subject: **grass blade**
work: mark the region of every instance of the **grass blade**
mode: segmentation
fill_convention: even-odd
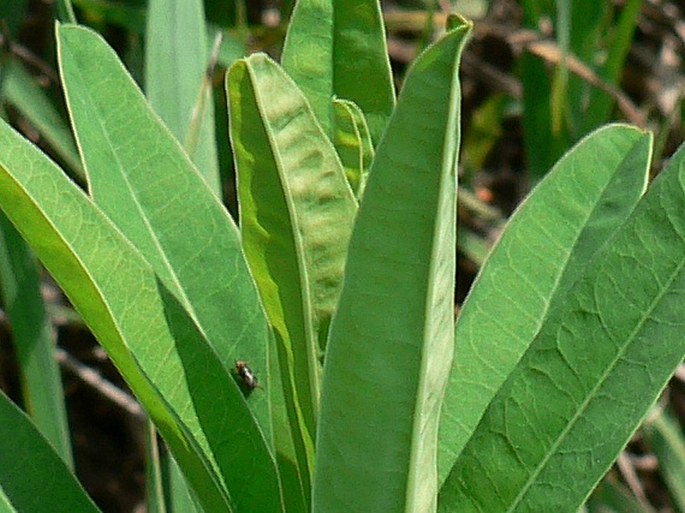
[[[73,460],[63,391],[59,367],[55,357],[55,349],[52,336],[52,328],[42,299],[37,264],[25,243],[6,217],[0,212],[0,278],[2,303],[7,313],[12,329],[12,336],[18,359],[22,388],[22,396],[25,408],[42,434],[52,445],[69,468],[73,469]]]
[[[658,460],[661,474],[668,487],[668,491],[673,499],[678,511],[685,511],[685,437],[677,420],[669,411],[664,411],[646,423],[645,430],[647,441]]]
[[[145,91],[151,105],[164,121],[179,142],[183,142],[189,139],[198,139],[193,151],[187,150],[212,191],[220,198],[221,192],[217,152],[214,133],[214,104],[210,85],[205,80],[209,58],[206,39],[206,28],[203,2],[199,0],[151,0],[148,4],[148,12],[145,51]],[[194,112],[201,120],[190,127]]]

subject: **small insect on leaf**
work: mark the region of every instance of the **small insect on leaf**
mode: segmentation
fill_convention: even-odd
[[[255,375],[246,362],[242,360],[236,360],[235,365],[235,372],[239,379],[239,383],[248,393],[259,387],[257,379]]]

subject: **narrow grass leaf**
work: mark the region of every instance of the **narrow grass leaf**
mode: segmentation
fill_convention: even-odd
[[[678,421],[669,411],[665,410],[645,424],[645,431],[647,442],[658,461],[660,473],[667,486],[668,491],[679,511],[685,511],[685,437],[681,426]]]
[[[544,324],[542,330],[491,403],[471,439],[464,448],[440,493],[441,512],[576,511],[623,448],[685,355],[683,304],[685,289],[685,146],[672,157],[666,170],[655,181],[624,224],[596,256],[586,272]]]
[[[32,125],[39,133],[42,138],[53,148],[59,158],[67,165],[70,172],[82,178],[83,172],[79,156],[73,136],[67,125],[48,98],[44,90],[39,87],[34,78],[27,73],[20,64],[13,62],[8,64],[2,91],[5,100],[13,105]]]
[[[298,0],[292,15],[282,54],[282,66],[303,91],[325,132],[330,135],[332,126],[332,97],[350,100],[360,107],[366,117],[373,144],[377,145],[384,130],[394,105],[395,97],[380,4],[379,0],[351,0],[343,3],[330,0]]]
[[[55,357],[55,346],[53,340],[53,330],[42,299],[39,274],[36,261],[26,244],[8,219],[0,211],[0,297],[12,329],[12,338],[16,352],[22,391],[22,397],[25,408],[42,434],[52,445],[69,468],[74,468],[64,397],[59,367]]]
[[[619,481],[618,477],[609,473],[600,483],[589,498],[585,505],[585,511],[588,513],[655,513],[655,510],[646,505],[640,503],[632,492],[623,482]]]
[[[196,140],[197,143],[186,149],[210,188],[217,196],[221,197],[217,152],[214,133],[214,105],[211,86],[205,79],[208,65],[207,32],[202,0],[150,0],[148,4],[145,52],[145,91],[150,103],[180,143]]]
[[[450,471],[458,455],[476,427],[486,408],[537,334],[553,304],[563,302],[564,292],[582,273],[584,267],[604,242],[625,220],[634,208],[645,189],[651,153],[651,135],[625,125],[614,125],[599,130],[587,137],[565,155],[512,216],[497,245],[490,254],[461,310],[456,329],[455,356],[441,416],[439,470],[441,484]]]
[[[439,410],[450,366],[453,343],[453,300],[455,261],[455,208],[457,154],[459,141],[460,90],[458,76],[459,58],[471,25],[459,17],[451,30],[417,59],[408,73],[399,101],[375,158],[351,240],[342,295],[331,329],[326,354],[321,416],[319,425],[313,509],[315,513],[382,511],[386,513],[435,511],[437,479],[435,465]]]
[[[264,387],[268,386],[267,346],[269,334],[267,322],[241,249],[238,230],[223,206],[198,173],[177,142],[152,111],[142,95],[113,52],[99,36],[83,27],[58,27],[59,54],[62,76],[70,114],[88,176],[91,194],[95,202],[146,258],[167,288],[172,291],[197,321],[227,373],[233,373],[236,360],[246,360]],[[257,390],[246,398],[267,439],[272,437],[268,395]]]
[[[628,0],[622,8],[615,21],[612,16],[603,16],[604,24],[612,23],[611,26],[602,26],[597,37],[583,33],[582,28],[576,29],[577,37],[584,40],[586,44],[590,41],[595,42],[585,58],[585,62],[592,62],[592,57],[601,52],[606,52],[606,58],[602,60],[602,66],[597,71],[598,75],[609,84],[614,86],[619,84],[624,68],[624,64],[630,50],[643,3],[642,0]],[[583,113],[581,131],[587,131],[609,120],[616,102],[614,98],[598,88],[594,87],[589,90],[589,99],[584,99],[585,108]],[[574,6],[574,20],[589,18],[587,10],[582,10],[577,2]],[[602,40],[602,35],[604,40],[601,48],[597,48],[597,42]],[[588,84],[584,84],[584,91],[587,95]],[[616,6],[605,5],[616,10]]]
[[[4,123],[0,121],[0,206],[59,284],[105,349],[164,437],[208,512],[281,512],[279,487],[270,450],[246,403],[238,386],[222,365],[195,324],[173,294],[167,290],[141,256],[82,191],[75,187],[53,163]]]
[[[43,513],[47,511],[54,513],[95,513],[99,511],[78,482],[63,460],[55,451],[47,440],[43,438],[29,418],[0,390],[0,494],[5,496],[8,503],[4,509],[0,499],[0,510],[24,513]]]
[[[143,6],[139,4],[135,5],[101,0],[72,0],[73,5],[79,8],[88,17],[101,20],[103,24],[109,24],[118,26],[127,30],[134,34],[143,35],[146,24],[147,9]]]

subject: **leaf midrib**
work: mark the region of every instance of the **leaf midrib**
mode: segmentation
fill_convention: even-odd
[[[537,466],[507,510],[507,513],[514,511],[516,507],[520,504],[528,491],[542,472],[550,459],[557,452],[556,450],[561,444],[567,435],[572,429],[585,411],[597,392],[604,384],[616,366],[622,359],[647,320],[669,290],[677,275],[680,274],[685,264],[685,257],[680,262],[667,281],[665,285],[656,296],[633,330],[627,338],[623,348],[619,351],[596,384],[587,395],[586,399],[579,405],[576,412],[566,426],[561,432],[545,456]],[[598,311],[598,316],[602,315]]]

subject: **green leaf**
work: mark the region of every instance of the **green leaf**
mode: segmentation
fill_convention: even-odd
[[[334,117],[332,141],[341,160],[349,183],[357,198],[362,197],[371,163],[374,157],[374,150],[367,124],[362,111],[354,103],[347,100],[333,99],[333,111]]]
[[[62,459],[42,436],[27,416],[20,410],[0,390],[0,510],[24,513],[43,513],[47,511],[58,513],[86,513],[99,511],[87,495]],[[9,504],[3,505],[3,494]]]
[[[453,343],[453,300],[455,261],[455,201],[460,102],[458,74],[459,57],[472,25],[461,18],[457,26],[418,58],[409,71],[398,104],[377,153],[351,240],[343,290],[331,328],[326,356],[322,405],[317,442],[317,460],[313,506],[313,512],[427,512],[435,509],[437,480],[435,464],[439,410],[450,366]]]
[[[542,330],[488,408],[475,433],[462,452],[440,495],[441,511],[488,511],[575,511],[610,466],[685,355],[683,308],[685,287],[685,146],[673,156],[667,168],[656,180],[625,223],[593,259],[592,265],[545,323]]]
[[[268,325],[241,249],[238,231],[225,209],[200,176],[178,144],[153,112],[113,52],[99,36],[83,27],[58,27],[59,57],[67,101],[88,176],[91,194],[98,205],[145,257],[165,285],[194,317],[227,373],[232,373],[235,360],[247,360],[264,387],[268,386],[267,346],[269,337]],[[258,390],[247,398],[266,438],[272,438],[268,395]]]
[[[646,422],[645,431],[647,442],[658,459],[660,473],[667,486],[669,493],[673,499],[678,511],[685,511],[685,439],[682,428],[677,419],[669,411],[661,411],[660,413]]]
[[[208,56],[203,0],[149,0],[148,5],[145,64],[145,84],[146,94],[153,108],[165,122],[178,141],[182,142],[211,189],[217,196],[221,196],[216,144],[214,137],[214,107],[211,84],[206,79]]]
[[[105,349],[164,437],[207,512],[281,512],[278,484],[270,451],[235,381],[226,371],[182,306],[160,281],[140,255],[92,202],[64,176],[56,166],[3,122],[0,122],[0,206],[59,284]]]
[[[339,296],[348,244],[357,205],[333,146],[323,133],[303,95],[277,64],[260,53],[239,62],[231,68],[227,81],[232,142],[236,159],[241,226],[243,246],[279,344],[284,379],[290,379],[295,397],[289,398],[291,425],[298,423],[308,466],[304,475],[311,473],[313,443],[318,411],[321,347],[326,337],[330,320]]]
[[[337,2],[330,0],[299,0],[293,11],[282,55],[282,66],[303,91],[325,132],[330,135],[332,124],[332,97],[350,100],[360,107],[367,119],[373,144],[378,144],[394,105],[394,90],[379,0],[350,0],[346,2]]]
[[[455,357],[441,416],[439,472],[442,483],[490,402],[537,334],[553,305],[564,301],[564,293],[581,275],[584,267],[603,243],[622,223],[634,208],[645,189],[651,154],[652,135],[624,125],[614,125],[596,131],[567,153],[519,208],[509,221],[496,247],[491,253],[460,313],[456,328]]]
[[[39,275],[35,258],[8,219],[0,211],[0,296],[12,329],[12,337],[16,351],[22,387],[22,398],[26,409],[41,432],[50,442],[68,467],[73,468],[73,460],[59,366],[56,360],[52,328],[41,296]]]

